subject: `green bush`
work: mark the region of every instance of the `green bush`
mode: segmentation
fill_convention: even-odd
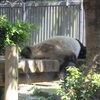
[[[79,69],[73,66],[71,66],[67,68],[68,73],[67,73],[65,81],[60,83],[60,87],[57,91],[57,94],[61,95],[61,99],[64,100],[95,100],[95,99],[98,95],[97,91],[100,89],[100,74],[98,74],[95,72],[88,73],[86,76],[80,69]]]
[[[32,89],[33,93],[32,96],[37,96],[36,100],[55,100],[54,97],[54,95],[53,94],[49,94],[49,93],[44,91],[40,89],[35,86],[34,85]]]
[[[36,28],[36,25],[35,24],[31,24],[17,20],[16,22],[12,23],[9,21],[8,20],[6,16],[7,15],[2,15],[4,16],[0,16],[0,53],[1,55],[4,54],[5,50],[5,47],[8,45],[18,45],[16,46],[21,47],[23,44],[23,42],[28,42],[29,40],[29,35],[31,31],[32,28]]]

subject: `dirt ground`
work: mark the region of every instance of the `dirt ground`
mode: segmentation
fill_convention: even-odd
[[[43,82],[32,84],[21,84],[19,85],[18,94],[18,100],[60,100],[60,96],[56,95],[56,91],[59,86],[58,83],[59,85],[59,81],[54,81],[52,82]],[[35,88],[40,89],[38,90],[37,91],[39,95],[33,95],[34,89]],[[40,95],[40,93],[38,92],[42,91],[42,95]],[[44,97],[45,97],[45,99],[41,98]],[[53,97],[54,98],[51,97],[52,95]],[[48,98],[49,97],[51,98]]]

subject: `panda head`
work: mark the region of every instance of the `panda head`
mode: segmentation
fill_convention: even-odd
[[[50,44],[52,43],[49,44],[48,40],[47,42],[36,44],[38,45],[24,47],[21,52],[21,57],[23,58],[36,59],[54,59],[54,60],[58,58],[59,58],[59,51],[58,53],[55,45],[56,44]]]

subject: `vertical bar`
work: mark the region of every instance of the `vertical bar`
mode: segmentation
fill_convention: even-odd
[[[52,31],[53,33],[52,29],[53,30],[52,26],[53,24],[52,25],[53,21],[52,23],[53,17],[53,8],[54,7],[50,6],[50,37],[52,37]]]
[[[48,33],[49,35],[48,30],[48,25],[49,21],[48,20],[49,19],[48,16],[49,18],[48,13],[48,6],[45,7],[47,7],[47,22],[46,31],[47,29],[46,34],[46,40],[48,37]]]

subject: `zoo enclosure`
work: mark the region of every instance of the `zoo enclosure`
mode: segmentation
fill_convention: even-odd
[[[78,39],[85,44],[85,27],[84,17],[83,2],[80,1],[82,0],[75,0],[77,1],[70,0],[70,2],[65,1],[51,2],[29,2],[23,3],[25,2],[19,3],[12,3],[0,4],[0,15],[2,15],[6,14],[8,19],[12,22],[15,22],[16,20],[20,20],[22,21],[36,24],[39,28],[37,29],[32,30],[32,34],[30,36],[31,41],[27,44],[32,45],[33,45],[38,43],[51,37],[57,35],[62,35],[66,36],[67,35]]]

